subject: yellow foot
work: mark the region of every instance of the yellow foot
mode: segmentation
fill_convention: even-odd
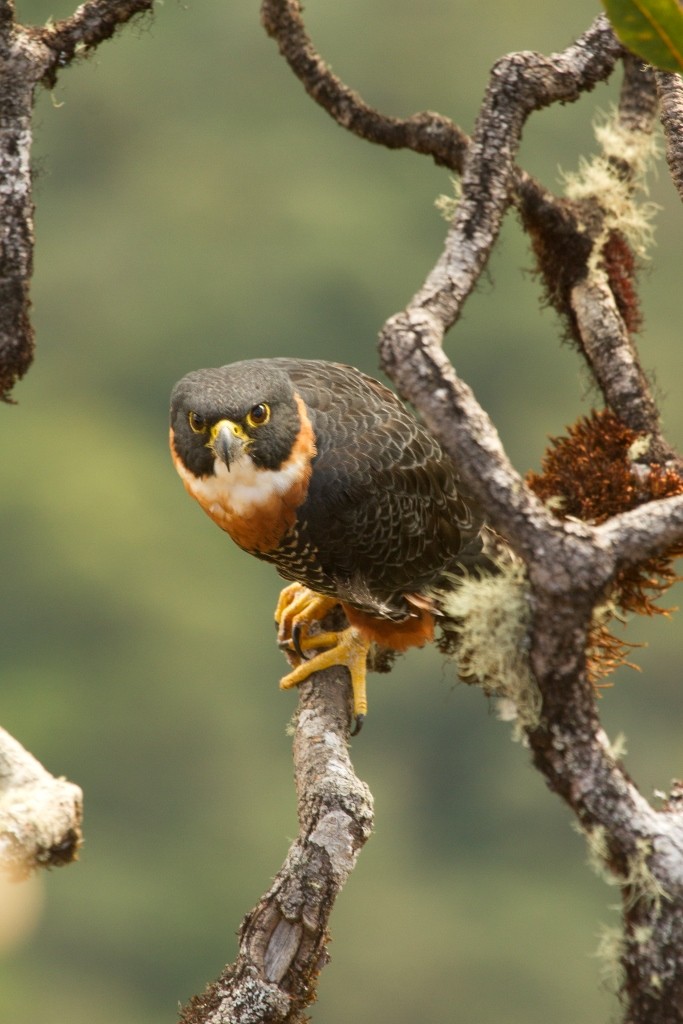
[[[338,603],[335,599],[317,594],[298,583],[293,583],[282,590],[275,613],[275,619],[278,625],[278,644],[294,651],[301,659],[299,664],[280,681],[281,689],[288,689],[298,685],[315,672],[337,665],[347,666],[351,676],[355,725],[352,736],[359,732],[367,712],[366,679],[366,661],[370,643],[354,626],[338,632],[325,632],[309,635],[306,630],[307,626],[324,618]],[[320,652],[309,658],[305,652],[315,650]]]
[[[275,620],[278,626],[278,642],[280,646],[290,646],[301,658],[305,657],[300,647],[299,636],[301,629],[311,621],[319,621],[325,617],[338,602],[333,598],[317,594],[301,584],[295,582],[284,588],[281,592],[275,612]]]
[[[349,627],[342,631],[321,633],[310,636],[303,636],[299,642],[303,650],[326,648],[307,660],[303,661],[280,681],[280,689],[288,689],[301,683],[313,673],[334,666],[342,665],[348,668],[351,678],[355,724],[353,735],[359,732],[367,712],[366,675],[366,662],[370,642],[353,627]]]

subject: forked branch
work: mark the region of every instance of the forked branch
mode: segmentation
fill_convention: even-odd
[[[492,422],[449,362],[441,346],[487,262],[508,206],[516,201],[532,239],[551,299],[568,323],[608,404],[643,441],[641,459],[673,462],[674,453],[661,432],[658,411],[638,362],[628,301],[614,268],[614,251],[606,253],[616,234],[609,197],[591,192],[571,201],[558,200],[537,187],[514,165],[524,123],[531,112],[551,103],[571,101],[611,74],[616,61],[623,56],[625,72],[619,111],[619,130],[632,138],[649,134],[656,109],[652,75],[624,52],[603,16],[572,46],[549,58],[533,53],[513,54],[496,63],[471,141],[463,139],[462,191],[441,257],[407,307],[384,324],[379,341],[381,363],[404,397],[411,401],[454,460],[466,486],[527,565],[530,624],[528,629],[529,663],[543,703],[539,719],[525,728],[536,766],[571,808],[606,866],[622,886],[627,937],[622,958],[632,1021],[652,1020],[652,994],[641,980],[658,977],[657,1020],[681,1020],[680,951],[683,947],[683,866],[683,817],[672,800],[665,811],[653,811],[623,770],[602,732],[586,663],[596,605],[607,596],[620,567],[681,546],[683,535],[680,498],[667,499],[608,519],[600,528],[558,517],[542,505],[511,465]],[[368,115],[366,104],[330,74],[305,35],[296,0],[265,0],[263,20],[308,90],[344,126],[384,144],[374,116],[372,133],[358,127]],[[680,93],[677,79],[658,75],[674,177],[680,169]],[[640,170],[629,149],[605,153],[605,163],[626,196],[636,187]],[[567,251],[560,239],[573,245],[571,274],[566,273]],[[631,273],[627,248],[618,272]],[[641,948],[637,935],[648,933],[648,946]],[[553,254],[555,268],[543,261]]]

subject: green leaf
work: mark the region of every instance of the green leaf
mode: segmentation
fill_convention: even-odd
[[[653,66],[668,71],[683,72],[683,3],[679,0],[602,0],[616,35],[627,48]]]

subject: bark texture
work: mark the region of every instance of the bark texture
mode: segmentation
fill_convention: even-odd
[[[25,374],[33,360],[35,344],[31,322],[29,288],[33,265],[33,211],[31,171],[32,115],[35,90],[40,84],[53,88],[59,72],[77,57],[85,56],[135,15],[152,9],[154,0],[91,0],[81,5],[71,17],[42,27],[27,26],[16,23],[13,0],[0,0],[0,221],[3,227],[0,243],[0,400],[8,401],[13,387]]]
[[[16,881],[25,878],[39,867],[61,866],[75,860],[82,841],[82,793],[79,787],[62,778],[55,778],[5,730],[0,729],[0,869]]]
[[[355,775],[347,749],[351,715],[350,692],[345,669],[333,668],[317,674],[316,681],[302,684],[296,717],[293,746],[299,832],[271,887],[241,924],[238,957],[202,995],[194,998],[180,1017],[182,1024],[244,1024],[261,1021],[293,1023],[307,1019],[302,1013],[315,996],[317,976],[327,961],[328,922],[334,903],[373,827],[373,801],[368,789]]]

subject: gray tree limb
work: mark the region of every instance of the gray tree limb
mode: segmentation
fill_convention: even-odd
[[[655,77],[660,103],[660,115],[665,134],[667,160],[672,179],[683,200],[683,80],[680,75],[667,72],[657,72]]]
[[[3,230],[0,246],[0,400],[8,400],[13,387],[31,365],[34,353],[34,334],[30,319],[29,288],[33,265],[33,209],[31,171],[32,115],[35,90],[40,83],[52,89],[59,72],[76,58],[85,55],[113,34],[117,28],[139,13],[151,10],[155,0],[91,0],[81,5],[71,17],[40,28],[17,24],[12,0],[0,0],[0,182],[0,220]]]
[[[328,922],[336,897],[343,887],[373,826],[373,800],[368,788],[356,776],[347,750],[351,717],[350,688],[345,668],[333,668],[317,674],[315,680],[302,684],[295,722],[293,746],[299,832],[270,888],[243,921],[239,938],[239,956],[202,995],[194,998],[181,1015],[181,1024],[251,1024],[257,1021],[292,1024],[303,1021],[305,1008],[315,997],[317,975],[327,961]]]
[[[78,786],[62,778],[55,778],[5,730],[0,729],[0,870],[17,880],[27,877],[37,868],[66,864],[75,859],[82,840],[82,792]]]

